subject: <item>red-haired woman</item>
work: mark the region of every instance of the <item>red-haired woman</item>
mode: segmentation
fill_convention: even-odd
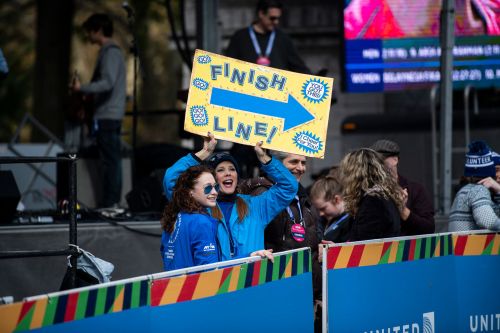
[[[212,263],[220,261],[220,251],[216,237],[218,221],[211,217],[207,209],[216,207],[216,201],[218,194],[218,185],[215,180],[213,171],[205,166],[199,165],[188,168],[178,179],[173,191],[172,199],[165,208],[161,222],[163,231],[161,245],[161,253],[165,271]]]

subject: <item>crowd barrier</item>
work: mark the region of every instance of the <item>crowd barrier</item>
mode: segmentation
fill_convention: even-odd
[[[280,331],[299,332],[313,332],[313,322],[311,262],[310,250],[306,248],[278,253],[273,262],[256,257],[243,259],[112,282],[95,286],[27,298],[22,302],[0,306],[0,332],[22,332],[26,331],[41,332],[155,332],[163,331],[174,332],[276,332]]]
[[[468,233],[452,233],[389,239],[329,246],[323,253],[323,332],[397,333],[470,332],[500,332],[500,234],[482,232]]]
[[[255,257],[122,280],[91,287],[27,298],[22,302],[0,306],[0,332],[108,332],[112,331],[129,332],[192,332],[196,331],[211,332],[231,331],[244,332],[313,332],[311,257],[309,248],[277,253],[273,262]],[[484,332],[500,332],[500,234],[489,232],[451,233],[330,245],[323,252],[323,332],[393,333]]]

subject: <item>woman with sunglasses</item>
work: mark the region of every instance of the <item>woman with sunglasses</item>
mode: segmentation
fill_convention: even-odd
[[[179,176],[173,190],[172,196],[163,213],[161,221],[162,228],[161,253],[165,271],[207,264],[220,261],[221,256],[216,236],[218,221],[210,216],[208,209],[216,207],[216,201],[218,194],[218,185],[215,181],[213,170],[206,166],[198,165],[189,168]]]
[[[255,149],[256,155],[261,164],[261,169],[277,184],[263,194],[256,196],[245,195],[237,193],[236,188],[238,184],[238,166],[236,161],[230,154],[222,153],[211,156],[214,151],[217,142],[212,134],[208,132],[208,137],[204,137],[204,147],[195,154],[189,154],[179,160],[166,171],[163,183],[167,198],[172,201],[172,190],[176,180],[183,171],[192,166],[197,165],[207,160],[215,171],[215,178],[220,187],[220,191],[217,200],[217,207],[210,208],[211,215],[219,221],[217,227],[217,237],[220,245],[221,255],[221,260],[226,260],[253,255],[264,255],[271,258],[269,251],[254,252],[264,248],[264,229],[275,216],[287,207],[297,193],[298,183],[290,172],[282,163],[266,154],[262,147],[262,142],[256,144]]]

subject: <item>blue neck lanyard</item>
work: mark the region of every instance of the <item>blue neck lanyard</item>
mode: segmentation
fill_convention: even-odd
[[[249,28],[249,33],[255,50],[258,56],[263,56],[262,51],[256,37],[256,35],[251,25]],[[271,33],[266,49],[264,56],[268,58],[272,50],[275,38],[275,31],[274,29]]]
[[[327,228],[324,232],[324,236],[325,235],[329,232],[338,228],[341,223],[342,222],[349,217],[349,214],[347,212],[345,215],[340,218],[340,219],[333,223],[329,226]]]
[[[299,214],[300,219],[299,223],[303,226],[304,221],[299,198],[297,195],[295,198],[297,201],[297,206]],[[293,213],[289,205],[286,208],[287,211],[291,221],[293,221],[293,223],[296,223]]]

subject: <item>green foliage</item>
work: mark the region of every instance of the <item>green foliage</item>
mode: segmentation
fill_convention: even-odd
[[[0,46],[2,49],[9,67],[9,73],[7,77],[0,81],[0,142],[5,142],[10,140],[14,132],[24,113],[31,111],[35,54],[35,1],[31,0],[13,0],[9,1],[3,0],[0,5]]]

